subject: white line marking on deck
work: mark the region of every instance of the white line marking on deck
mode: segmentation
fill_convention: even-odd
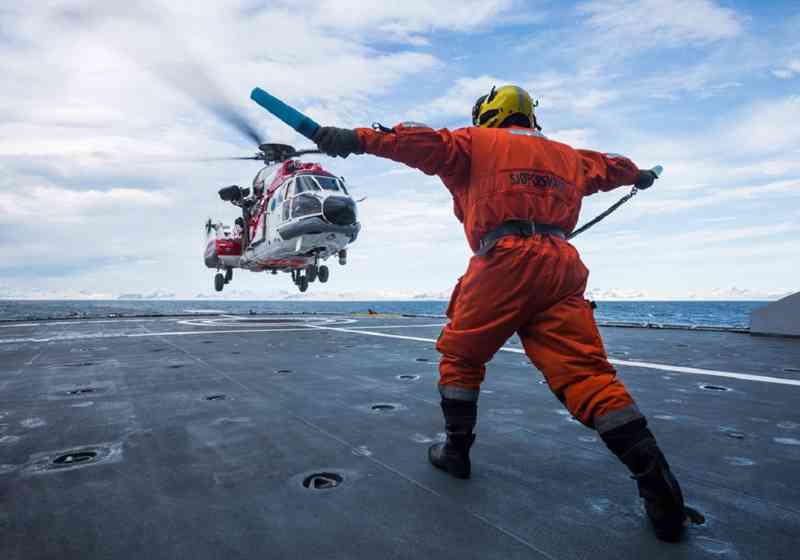
[[[65,320],[43,321],[39,321],[31,323],[13,323],[0,325],[0,328],[29,327],[48,326],[81,325],[85,324],[124,323],[158,322],[163,321],[174,320],[176,317],[163,317],[161,318],[135,319],[131,318],[104,319],[98,320]]]
[[[412,328],[435,327],[443,327],[447,323],[436,323],[432,324],[423,324],[401,325],[384,325],[365,327],[361,327],[355,326],[350,328],[357,330],[364,329],[384,329],[407,328]]]
[[[113,333],[93,334],[83,335],[79,334],[46,338],[32,338],[0,339],[0,344],[26,343],[27,342],[37,343],[58,342],[67,342],[77,340],[120,338],[131,338],[165,336],[202,335],[217,334],[252,333],[287,332],[314,332],[305,326],[301,328],[279,329],[242,329],[220,330],[188,331],[157,332],[137,333]]]
[[[110,333],[41,338],[0,339],[0,344],[32,342],[37,343],[67,341],[100,338],[132,338],[166,336],[179,336],[220,334],[319,331],[327,330],[387,338],[430,343],[435,343],[436,339],[400,335],[370,331],[359,327],[347,328],[332,327],[313,324],[307,324],[294,328],[269,329],[271,328],[188,331],[151,332],[141,333]],[[713,370],[647,362],[609,359],[612,364],[623,366],[697,375],[702,375],[793,386],[800,386],[800,380],[779,378],[766,376],[725,371]],[[415,326],[424,327],[441,326],[439,323],[434,325],[394,325],[376,326],[371,328],[395,328],[399,327],[408,328]],[[501,351],[524,354],[524,350],[510,347],[501,347]]]
[[[42,355],[41,351],[40,353],[38,353],[29,360],[30,361],[25,362],[25,365],[28,366],[32,366],[37,359]]]
[[[646,362],[610,359],[611,363],[616,365],[698,375],[703,375],[769,383],[794,386],[800,386],[800,380],[788,379],[733,372],[704,369]],[[415,341],[436,343],[436,339],[406,336],[360,330],[349,328],[341,328],[309,325],[310,328],[321,330],[328,330],[381,337]],[[524,350],[510,347],[503,347],[499,350],[520,354],[524,354]]]

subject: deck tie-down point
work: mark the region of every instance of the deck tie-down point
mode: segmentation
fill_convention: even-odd
[[[322,472],[320,473],[315,473],[304,478],[302,483],[305,488],[316,490],[323,490],[335,488],[342,484],[344,479],[343,476],[337,473],[327,472]]]
[[[83,387],[85,388],[80,388],[72,390],[65,392],[69,395],[73,395],[73,396],[77,395],[90,394],[95,392],[95,389],[91,387]]]
[[[397,406],[393,404],[387,403],[377,403],[372,405],[371,406],[371,410],[378,412],[383,412],[396,410]]]
[[[731,391],[731,389],[727,387],[715,385],[707,384],[702,384],[701,383],[700,388],[704,390],[717,391]]]
[[[224,400],[228,397],[224,394],[212,394],[214,395],[209,395],[204,397],[204,399],[208,401]]]
[[[420,375],[408,374],[401,374],[396,376],[397,380],[411,381],[418,380],[420,379]]]
[[[80,451],[76,452],[64,454],[54,458],[52,462],[55,467],[62,466],[69,466],[96,460],[98,454],[94,451]]]

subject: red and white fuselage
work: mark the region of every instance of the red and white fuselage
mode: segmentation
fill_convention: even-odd
[[[243,268],[252,271],[296,271],[307,268],[338,254],[343,265],[346,247],[355,240],[360,230],[355,202],[349,194],[343,180],[324,170],[319,164],[290,159],[282,163],[262,169],[254,179],[252,193],[245,201],[248,208],[242,221],[247,229],[247,236],[238,224],[232,229],[220,223],[207,222],[206,229],[205,265],[210,268],[221,269]]]

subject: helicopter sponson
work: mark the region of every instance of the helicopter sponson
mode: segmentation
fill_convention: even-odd
[[[205,253],[205,266],[222,271],[215,276],[215,289],[220,292],[232,279],[233,268],[240,268],[255,272],[290,272],[294,283],[304,292],[313,281],[327,282],[330,273],[328,267],[322,263],[335,254],[341,265],[346,264],[347,246],[356,240],[361,227],[358,221],[356,203],[350,195],[343,179],[332,174],[316,163],[305,163],[295,159],[288,160],[263,168],[254,178],[252,191],[234,185],[219,190],[220,198],[242,208],[242,215],[231,227],[209,220],[206,224],[207,239]]]

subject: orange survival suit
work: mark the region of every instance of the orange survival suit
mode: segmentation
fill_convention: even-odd
[[[558,235],[502,236],[486,254],[472,257],[467,270],[455,287],[447,311],[448,321],[436,345],[441,354],[439,390],[445,399],[477,400],[487,363],[512,334],[518,334],[531,361],[545,376],[552,391],[578,420],[602,433],[642,417],[608,360],[589,303],[583,297],[589,272],[573,246]],[[417,123],[403,123],[390,130],[355,129],[366,153],[398,161],[430,175],[438,175],[453,196],[455,216],[462,222],[471,248],[477,253],[485,236],[509,221],[533,222],[568,234],[577,223],[583,196],[635,183],[640,170],[627,158],[578,149],[547,139],[536,130],[520,127],[443,129],[438,131]]]

